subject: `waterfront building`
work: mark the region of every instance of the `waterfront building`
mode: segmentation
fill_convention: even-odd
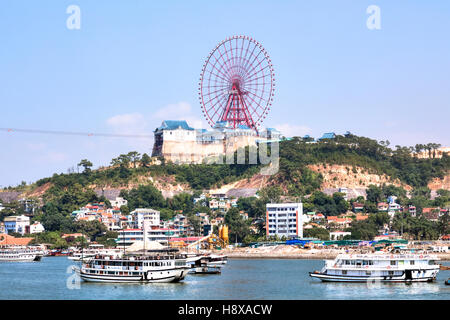
[[[274,236],[290,238],[297,237],[303,238],[303,208],[302,203],[268,203],[266,206],[266,236]]]
[[[6,233],[12,233],[10,232],[20,233],[22,236],[26,233],[30,233],[30,218],[26,216],[22,215],[20,216],[13,216],[5,217],[4,222],[5,229]]]

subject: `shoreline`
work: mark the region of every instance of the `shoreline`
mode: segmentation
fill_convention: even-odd
[[[307,250],[284,246],[278,246],[276,247],[270,247],[262,249],[260,248],[237,248],[237,249],[214,251],[215,254],[224,254],[230,259],[293,259],[316,260],[320,260],[335,259],[340,254],[345,252],[341,250],[326,249],[324,250]],[[450,252],[437,252],[433,253],[427,253],[435,256],[442,261],[450,261]],[[350,254],[360,254],[368,251],[351,250],[350,249]]]
[[[249,259],[247,260],[256,259],[283,259],[287,260],[291,259],[291,260],[295,259],[302,260],[326,260],[330,259],[331,260],[336,258],[337,254],[333,255],[327,255],[305,254],[284,255],[264,254],[237,254],[229,253],[231,254],[226,254],[229,259]],[[450,254],[444,254],[446,255],[439,254],[435,254],[440,260],[438,261],[450,261]]]

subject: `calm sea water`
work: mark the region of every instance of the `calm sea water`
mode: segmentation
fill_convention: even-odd
[[[0,299],[72,299],[103,299],[110,300],[119,299],[123,300],[136,299],[142,300],[171,299],[212,299],[216,300],[227,299],[249,300],[254,299],[280,299],[284,300],[295,299],[417,299],[450,300],[450,287],[443,283],[450,275],[450,271],[440,271],[436,283],[396,284],[368,284],[324,283],[309,277],[308,272],[321,268],[324,262],[320,260],[238,260],[230,259],[227,265],[223,267],[221,275],[188,275],[183,282],[163,284],[101,284],[81,282],[78,289],[72,281],[76,276],[68,269],[75,263],[64,257],[44,257],[41,262],[27,263],[0,263]]]

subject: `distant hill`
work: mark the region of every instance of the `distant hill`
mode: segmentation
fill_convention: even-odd
[[[437,149],[441,146],[437,144],[420,145],[391,149],[388,143],[348,134],[344,136],[337,135],[334,139],[325,139],[318,142],[310,142],[298,137],[280,142],[280,165],[278,173],[272,176],[262,176],[258,173],[262,165],[212,164],[177,165],[168,163],[155,164],[136,152],[131,152],[127,155],[121,155],[112,161],[113,166],[91,170],[92,165],[88,160],[79,162],[85,169],[80,173],[55,174],[51,177],[41,179],[30,185],[23,185],[13,188],[3,189],[0,193],[0,200],[7,202],[23,197],[50,198],[60,191],[76,185],[86,190],[93,190],[98,196],[103,195],[107,198],[114,198],[123,189],[129,190],[140,185],[152,184],[163,193],[164,197],[171,197],[178,193],[196,190],[221,190],[232,196],[252,196],[261,188],[270,185],[281,185],[287,194],[295,196],[309,194],[316,190],[332,190],[343,186],[360,193],[371,184],[380,185],[384,183],[403,187],[407,192],[416,188],[449,189],[450,173],[450,158],[448,153],[439,153],[439,157],[433,157],[433,148]],[[423,152],[428,152],[429,157],[423,157]]]

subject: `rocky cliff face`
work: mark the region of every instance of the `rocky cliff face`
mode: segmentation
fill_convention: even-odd
[[[379,186],[383,184],[391,184],[402,187],[408,191],[412,190],[412,187],[402,182],[398,179],[393,179],[385,174],[381,175],[367,171],[369,170],[359,167],[340,165],[318,164],[307,166],[312,170],[321,173],[323,177],[322,189],[329,188],[336,188],[345,187],[354,189],[361,188],[366,188],[371,184]]]
[[[443,189],[450,190],[450,170],[442,179],[439,178],[435,178],[431,180],[428,184],[428,188],[434,191],[441,189]]]

